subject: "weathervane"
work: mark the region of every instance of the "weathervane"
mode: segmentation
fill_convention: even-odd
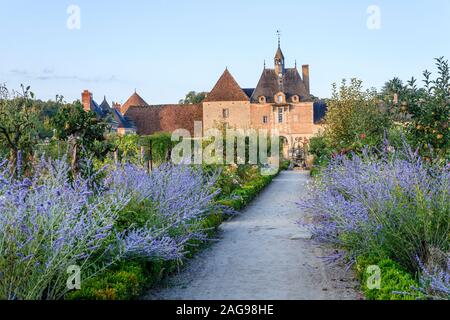
[[[281,32],[282,31],[278,30],[276,32],[278,39],[278,46],[280,49],[281,45]]]

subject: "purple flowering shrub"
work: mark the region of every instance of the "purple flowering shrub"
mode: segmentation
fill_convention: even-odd
[[[386,145],[384,150],[371,152],[366,149],[361,155],[337,156],[311,185],[311,197],[300,202],[300,207],[312,213],[316,223],[307,225],[317,240],[329,243],[344,249],[348,258],[352,261],[361,256],[377,256],[394,260],[413,274],[422,271],[416,257],[423,261],[429,261],[433,247],[443,252],[449,252],[450,248],[449,234],[450,228],[450,168],[430,164],[423,160],[405,144],[403,150],[399,151]],[[440,270],[448,275],[449,270],[445,268]]]
[[[0,299],[56,299],[62,297],[66,289],[67,268],[72,265],[77,265],[86,270],[90,269],[95,262],[94,258],[108,242],[113,232],[113,226],[119,212],[129,200],[127,194],[118,192],[113,197],[108,194],[98,194],[94,197],[87,180],[80,178],[71,183],[68,178],[68,166],[65,160],[50,162],[42,160],[31,178],[14,178],[9,176],[7,163],[3,162],[0,168]]]
[[[420,260],[419,263],[421,270],[420,288],[417,289],[427,297],[434,299],[443,299],[450,300],[450,258],[447,256],[447,262],[441,265],[425,266]]]
[[[106,181],[106,185],[114,186],[107,192],[125,191],[131,198],[130,205],[120,214],[132,216],[121,223],[126,227],[122,234],[124,247],[128,256],[134,256],[151,258],[178,259],[183,257],[185,247],[192,239],[204,239],[204,232],[201,228],[202,219],[212,212],[223,209],[215,203],[214,199],[221,192],[215,186],[220,171],[210,174],[206,174],[201,170],[192,166],[165,164],[148,175],[144,169],[131,165],[125,165],[114,170]]]
[[[203,230],[198,226],[201,219],[214,209],[214,198],[219,191],[213,188],[218,175],[204,175],[202,171],[192,167],[164,165],[149,175],[143,170],[129,165],[117,168],[108,168],[102,173],[107,176],[100,183],[92,182],[97,179],[92,176],[86,179],[79,177],[72,182],[69,178],[70,167],[65,160],[48,161],[41,159],[34,169],[33,175],[28,178],[19,178],[9,175],[9,164],[5,161],[0,164],[0,299],[61,299],[67,292],[68,266],[80,266],[82,283],[119,261],[134,258],[171,260],[182,258],[186,244],[192,239],[201,238]],[[133,223],[134,219],[119,225],[122,215],[138,205],[147,213],[141,223]]]

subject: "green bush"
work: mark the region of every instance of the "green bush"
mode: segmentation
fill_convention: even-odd
[[[126,261],[116,268],[106,271],[100,275],[86,282],[82,282],[82,286],[81,290],[76,291],[69,293],[66,297],[67,300],[129,300],[139,295],[145,282],[146,277],[146,273],[144,265],[137,262]]]
[[[414,300],[420,298],[420,297],[414,289],[419,287],[418,281],[415,280],[406,270],[402,268],[395,262],[386,258],[375,258],[373,257],[367,258],[359,257],[357,261],[356,269],[361,282],[362,289],[365,295],[368,300]],[[367,268],[372,265],[375,265],[379,267],[381,271],[381,285],[380,289],[369,289],[367,286],[367,282],[370,275],[367,271]]]
[[[362,80],[352,79],[349,84],[344,79],[338,89],[336,84],[333,85],[333,96],[327,103],[328,109],[325,121],[326,121],[325,135],[327,139],[327,144],[339,152],[357,151],[362,149],[365,145],[376,146],[380,144],[383,140],[384,131],[389,128],[392,123],[388,113],[380,105],[378,95],[374,89],[370,90],[363,90]]]

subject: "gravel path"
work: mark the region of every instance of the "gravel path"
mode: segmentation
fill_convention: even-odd
[[[322,258],[330,251],[310,241],[310,234],[294,223],[304,214],[297,207],[295,203],[301,197],[306,195],[306,185],[309,175],[305,172],[288,171],[282,173],[241,214],[221,226],[217,242],[199,254],[178,274],[168,277],[161,286],[148,292],[143,299],[200,300],[253,300],[348,299],[361,299],[360,295],[354,288],[358,285],[351,273],[345,271],[343,266],[325,264]]]

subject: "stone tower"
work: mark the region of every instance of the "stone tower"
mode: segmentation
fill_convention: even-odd
[[[285,59],[279,43],[278,49],[275,56],[274,60],[275,70],[278,76],[282,76],[284,74],[285,70]]]

